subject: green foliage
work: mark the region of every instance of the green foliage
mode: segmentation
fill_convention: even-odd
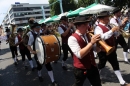
[[[94,0],[78,0],[78,7],[86,7],[94,3],[96,1]]]
[[[62,0],[63,13],[64,12],[68,12],[68,11],[77,9],[77,5],[75,1],[76,0]],[[58,2],[52,5],[51,4],[57,1],[58,0],[49,0],[49,3],[51,6],[51,16],[57,15],[61,14],[60,7],[60,3]]]
[[[104,0],[105,4],[110,6],[122,8],[122,7],[127,5],[130,6],[130,1],[128,0],[112,0],[114,1],[108,0]]]

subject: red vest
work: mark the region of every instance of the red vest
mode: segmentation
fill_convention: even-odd
[[[67,44],[68,43],[68,39],[72,34],[72,32],[70,30],[69,32],[65,37],[61,35],[62,41],[62,43],[66,43]],[[59,26],[62,28],[64,32],[67,30],[63,25]]]
[[[73,61],[74,59],[73,63],[74,67],[82,69],[90,69],[91,67],[91,65],[97,66],[96,65],[95,61],[94,56],[92,48],[91,50],[86,56],[81,59],[77,58],[74,54],[73,57]],[[81,49],[85,47],[87,44],[88,43],[84,42],[84,40],[80,37],[82,36],[80,36],[76,33],[75,33],[71,36],[74,36],[76,38]],[[87,37],[89,42],[90,42],[90,39],[88,35]]]
[[[115,46],[115,42],[114,35],[113,35],[108,39],[104,41],[110,46]],[[98,25],[103,31],[103,33],[110,31],[104,26],[100,24]],[[109,25],[110,29],[112,28],[110,27]]]
[[[21,50],[25,49],[25,47],[23,43],[20,43],[19,46],[20,51]],[[18,41],[19,43],[22,39],[20,35],[16,36],[18,37]]]

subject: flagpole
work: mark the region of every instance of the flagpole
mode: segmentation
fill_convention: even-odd
[[[46,19],[45,14],[44,8],[45,7],[41,6],[42,10],[43,19]]]
[[[59,0],[60,4],[60,8],[62,14],[63,12],[62,1],[63,0]]]

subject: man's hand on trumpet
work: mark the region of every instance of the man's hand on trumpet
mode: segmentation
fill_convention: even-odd
[[[128,17],[125,17],[122,22],[123,25],[126,24],[127,20],[128,22]]]
[[[93,35],[91,39],[91,42],[89,43],[94,44],[101,39],[100,35],[101,36],[100,34],[95,34],[97,35]]]
[[[114,26],[111,30],[113,31],[111,32],[119,31],[120,28],[118,26]]]

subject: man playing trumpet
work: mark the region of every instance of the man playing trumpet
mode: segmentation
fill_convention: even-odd
[[[95,60],[94,58],[93,49],[92,49],[94,44],[98,41],[100,40],[100,35],[94,35],[90,40],[90,36],[87,34],[88,27],[89,21],[90,23],[89,17],[83,16],[79,16],[75,18],[75,22],[74,23],[76,27],[76,30],[74,34],[70,36],[68,40],[68,44],[73,53],[73,59],[74,71],[75,79],[76,79],[74,84],[72,85],[75,86],[83,86],[83,83],[87,77],[90,82],[92,86],[102,86],[101,83],[100,77],[99,76],[99,72],[96,66]]]
[[[104,40],[105,40],[105,41],[108,45],[113,47],[116,46],[115,39],[115,37],[113,37],[118,35],[117,32],[119,29],[119,27],[115,27],[111,28],[109,24],[108,26],[109,22],[109,17],[110,15],[108,11],[103,11],[98,14],[99,23],[97,27],[95,28],[94,32],[95,34],[99,34],[101,35],[101,39]],[[121,85],[122,86],[130,86],[130,84],[127,84],[124,79],[123,79],[121,74],[120,71],[119,64],[117,58],[116,49],[108,55],[107,54],[102,48],[100,52],[98,52],[99,60],[98,66],[100,73],[101,71],[101,69],[105,67],[107,61],[111,64],[114,71],[114,72],[119,80],[119,81]]]
[[[122,22],[120,18],[121,16],[121,9],[117,8],[113,10],[114,17],[112,19],[111,17],[110,24],[116,25],[114,26],[119,26],[121,30],[123,28],[128,20],[128,19],[129,18],[125,17]],[[122,34],[121,35],[120,32],[116,38],[116,47],[117,49],[117,45],[120,44],[123,49],[123,53],[125,62],[126,63],[130,64],[130,62],[128,60],[128,54],[127,56],[128,52],[127,54],[128,48],[128,46]]]

